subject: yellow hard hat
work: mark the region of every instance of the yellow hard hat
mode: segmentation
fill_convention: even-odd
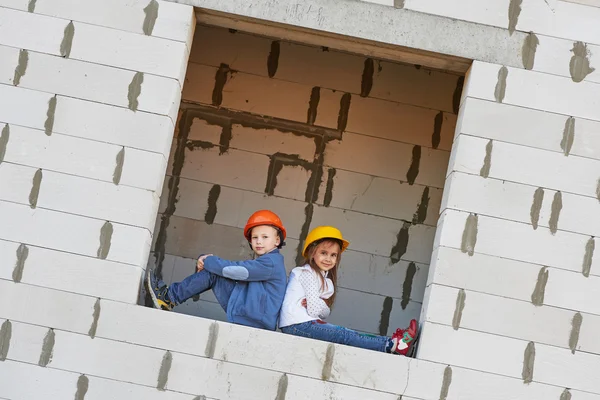
[[[315,242],[322,239],[326,238],[330,238],[340,240],[342,243],[341,253],[348,247],[349,243],[348,241],[344,239],[340,230],[334,227],[330,226],[319,226],[310,231],[306,238],[302,254],[306,257],[307,250],[310,245]]]

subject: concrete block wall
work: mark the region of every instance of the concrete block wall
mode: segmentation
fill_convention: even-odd
[[[178,128],[169,164],[155,233],[154,251],[149,260],[150,267],[159,269],[167,282],[178,281],[195,271],[195,258],[201,253],[212,253],[235,259],[248,257],[251,253],[241,231],[249,215],[257,209],[269,208],[281,215],[288,232],[287,246],[283,249],[289,271],[301,261],[297,254],[309,229],[322,223],[338,226],[352,244],[343,257],[338,300],[330,318],[332,322],[370,333],[389,334],[419,315],[430,258],[463,80],[460,76],[348,54],[324,48],[301,45],[198,24],[190,58]],[[225,320],[226,316],[210,292],[179,307],[178,312]]]

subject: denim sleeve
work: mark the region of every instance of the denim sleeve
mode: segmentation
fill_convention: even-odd
[[[262,257],[256,260],[233,261],[225,260],[215,256],[209,256],[204,261],[204,268],[210,272],[233,280],[244,281],[266,281],[271,279],[273,274],[274,269],[273,262],[267,257]]]

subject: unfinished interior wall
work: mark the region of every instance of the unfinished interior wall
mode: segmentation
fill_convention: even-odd
[[[241,231],[250,213],[267,207],[280,215],[288,231],[287,245],[283,250],[288,270],[302,262],[299,252],[308,230],[323,223],[339,227],[352,245],[343,258],[337,301],[329,320],[365,332],[388,334],[419,315],[428,269],[463,79],[455,75],[338,52],[330,49],[289,43],[217,27],[197,26],[184,89],[179,127],[171,156],[155,234],[154,253],[148,263],[158,267],[167,282],[179,281],[195,271],[195,260],[200,253],[211,253],[234,259],[250,257],[251,251]],[[227,318],[211,291],[177,308],[179,312],[223,320]]]

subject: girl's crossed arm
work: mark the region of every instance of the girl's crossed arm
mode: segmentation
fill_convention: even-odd
[[[328,317],[330,313],[330,309],[325,302],[320,296],[321,292],[320,288],[321,284],[318,278],[312,271],[302,271],[299,275],[299,280],[305,292],[307,307],[306,305],[307,311],[310,316],[315,318],[324,319]]]

